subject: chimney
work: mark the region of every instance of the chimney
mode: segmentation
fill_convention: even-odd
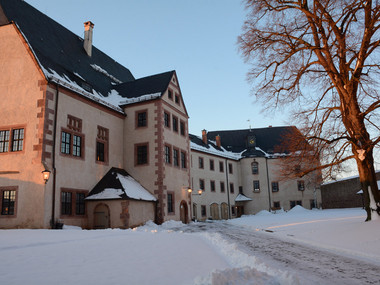
[[[207,132],[204,128],[204,130],[202,130],[202,139],[203,143],[207,145]]]
[[[88,21],[84,23],[85,30],[84,35],[84,48],[89,57],[91,57],[92,53],[92,46],[93,30],[94,24],[90,21]]]
[[[221,145],[221,139],[220,135],[218,135],[214,138],[216,139],[216,143],[217,147],[219,147],[220,149]]]

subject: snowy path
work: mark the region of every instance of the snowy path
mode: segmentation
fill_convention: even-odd
[[[336,254],[319,248],[315,248],[309,245],[308,246],[289,240],[282,239],[269,232],[260,232],[229,224],[225,222],[217,221],[219,222],[195,223],[179,230],[186,232],[206,232],[209,234],[219,234],[229,242],[237,244],[238,249],[249,255],[258,257],[263,262],[272,267],[287,271],[293,275],[298,277],[300,284],[380,284],[380,266],[375,265],[356,259]]]

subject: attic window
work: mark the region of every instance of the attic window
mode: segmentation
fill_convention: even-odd
[[[175,94],[175,104],[176,102],[179,106],[180,105],[180,101],[179,96],[178,94]]]
[[[82,82],[81,85],[84,90],[88,92],[92,93],[92,88],[88,83]]]

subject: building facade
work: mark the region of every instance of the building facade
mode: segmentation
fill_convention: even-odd
[[[202,138],[191,134],[191,159],[192,215],[194,220],[217,219],[224,219],[238,217],[244,214],[255,214],[262,210],[276,210],[281,209],[288,210],[297,205],[310,209],[321,205],[321,196],[318,181],[313,173],[297,179],[285,179],[281,175],[281,160],[283,156],[289,154],[273,153],[277,145],[281,143],[281,139],[285,133],[294,127],[268,127],[270,128],[242,130],[202,132]]]
[[[189,221],[189,192],[182,186],[190,184],[188,121],[188,116],[176,72],[172,71],[141,78],[135,79],[130,71],[92,45],[93,22],[84,23],[84,38],[82,39],[23,1],[0,0],[0,59],[1,63],[0,94],[3,103],[0,124],[0,228],[48,228],[63,224],[75,225],[85,228],[120,227],[132,227],[150,220],[161,222],[171,219]],[[51,176],[45,182],[42,176],[43,170]],[[115,183],[115,178],[122,180],[125,184]],[[109,185],[99,185],[100,181],[108,181]]]

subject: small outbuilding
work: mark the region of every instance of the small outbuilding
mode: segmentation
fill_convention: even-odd
[[[89,227],[94,229],[115,228],[129,228],[141,225],[150,220],[155,220],[156,216],[156,203],[157,199],[137,181],[123,169],[112,167],[106,174],[89,193],[85,200],[87,205],[88,215]]]

